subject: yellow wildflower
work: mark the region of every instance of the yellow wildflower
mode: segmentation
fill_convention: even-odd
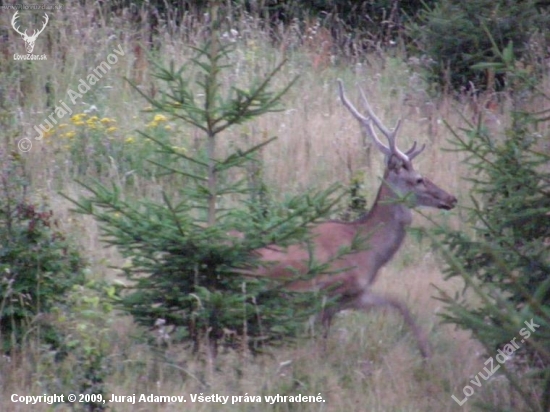
[[[187,153],[187,149],[183,147],[173,146],[172,145],[172,149],[176,152],[181,154],[185,154]]]
[[[127,143],[131,143],[135,142],[135,141],[134,137],[130,136],[126,138],[125,141]]]
[[[169,125],[167,125],[163,128],[168,131],[172,130],[172,127]]]
[[[98,127],[99,118],[96,116],[91,116],[86,122],[89,128],[93,129],[97,129]]]
[[[116,123],[116,120],[114,119],[106,118],[102,118],[100,121],[102,124],[107,125],[111,123]]]
[[[117,129],[118,131],[117,127],[112,126],[106,129],[107,134],[108,133],[112,133],[116,131]]]
[[[76,136],[76,132],[72,131],[70,131],[60,136],[63,138],[67,138],[70,139],[75,137]]]
[[[161,114],[157,114],[156,116],[155,114],[153,121],[158,123],[162,122],[166,122],[168,120],[167,117]]]
[[[98,119],[96,116],[92,116],[94,117],[90,117],[86,122],[89,126],[94,125],[97,123]]]
[[[86,124],[86,123],[80,120],[73,123],[77,126],[82,126]]]
[[[73,122],[75,125],[77,122],[81,122],[86,116],[87,118],[87,114],[83,113],[73,115],[70,119],[72,123]]]
[[[57,127],[60,129],[62,129],[68,127],[68,124],[64,123],[61,124]]]

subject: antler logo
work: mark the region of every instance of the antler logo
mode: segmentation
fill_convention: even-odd
[[[34,48],[35,42],[38,36],[45,28],[49,20],[48,16],[45,12],[44,19],[44,23],[42,28],[37,32],[33,29],[33,34],[30,36],[26,35],[26,29],[25,32],[21,32],[18,26],[16,27],[17,22],[16,21],[18,17],[18,11],[16,11],[13,17],[11,22],[13,27],[15,31],[21,35],[25,43],[26,50],[28,54],[32,53]]]

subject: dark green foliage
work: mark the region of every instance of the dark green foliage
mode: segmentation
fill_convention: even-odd
[[[493,75],[489,72],[475,69],[471,66],[481,62],[496,62],[498,57],[490,40],[491,36],[501,50],[512,41],[517,56],[527,65],[535,65],[541,63],[531,60],[530,51],[532,46],[530,42],[534,35],[542,31],[542,35],[537,37],[537,41],[546,44],[544,30],[550,23],[548,14],[536,6],[539,2],[532,0],[518,2],[514,0],[486,0],[464,1],[441,0],[431,7],[427,7],[416,15],[407,25],[407,33],[410,40],[410,48],[414,54],[422,56],[428,63],[425,67],[431,81],[442,87],[450,87],[456,90],[464,88],[487,89],[501,89],[505,84],[505,73],[497,75],[493,82]]]
[[[43,345],[37,348],[31,346],[25,349],[25,355],[41,360],[36,364],[36,382],[44,393],[82,394],[77,402],[71,402],[64,396],[64,402],[71,405],[71,410],[93,412],[107,410],[109,406],[102,401],[110,398],[107,383],[108,376],[114,371],[112,355],[113,347],[120,344],[120,335],[113,328],[113,303],[117,300],[116,287],[104,281],[89,280],[84,284],[75,285],[64,293],[64,305],[51,312],[52,323],[57,331],[59,343],[57,347]]]
[[[309,17],[319,18],[323,26],[330,30],[337,44],[342,50],[358,46],[363,49],[374,49],[381,46],[388,46],[400,36],[403,28],[403,24],[406,16],[414,16],[422,8],[423,4],[432,5],[436,0],[417,0],[411,1],[389,0],[366,0],[362,1],[346,0],[289,1],[269,0],[265,2],[265,7],[260,9],[260,16],[268,18],[275,24],[283,23],[290,24],[296,19],[301,21]]]
[[[447,305],[446,320],[472,332],[486,348],[488,357],[497,355],[497,350],[512,346],[509,342],[516,338],[518,346],[515,360],[508,360],[501,370],[506,375],[512,387],[523,399],[525,411],[547,411],[550,407],[550,169],[549,134],[543,124],[548,121],[550,112],[550,97],[536,88],[534,79],[528,71],[518,69],[513,59],[512,51],[510,47],[501,52],[497,51],[502,63],[487,66],[506,73],[514,89],[510,91],[512,96],[522,95],[525,90],[534,89],[538,98],[548,106],[534,113],[519,109],[526,102],[517,98],[511,124],[504,136],[496,136],[483,127],[481,118],[478,124],[454,133],[454,150],[467,154],[466,161],[472,173],[466,178],[473,183],[470,207],[462,207],[467,213],[469,230],[441,229],[436,236],[436,244],[442,248],[447,264],[445,271],[448,278],[459,276],[465,280],[466,288],[474,292],[476,299],[450,296],[440,289],[440,297]],[[496,404],[487,408],[502,411],[511,405]],[[540,325],[534,330],[528,330],[526,322]]]
[[[65,237],[58,228],[52,212],[46,204],[30,201],[26,192],[27,184],[22,165],[14,157],[0,152],[0,158],[2,165],[0,180],[0,326],[2,350],[8,351],[17,347],[22,343],[23,337],[38,336],[43,342],[59,346],[59,335],[48,320],[48,314],[64,301],[64,295],[71,287],[84,281],[84,272],[85,264],[78,251]],[[39,333],[28,335],[33,331]]]
[[[410,1],[394,0],[318,0],[312,1],[276,0],[251,1],[247,0],[219,1],[219,6],[231,21],[245,20],[249,16],[253,16],[266,27],[272,28],[273,41],[282,41],[277,36],[282,28],[297,28],[305,39],[307,35],[308,23],[317,20],[322,27],[329,30],[336,46],[334,52],[348,55],[395,45],[398,38],[401,37],[406,16],[414,17],[424,5],[432,6],[437,0],[414,0]],[[147,16],[147,23],[153,33],[164,19],[172,22],[167,26],[169,30],[173,26],[184,26],[183,21],[187,18],[200,21],[207,13],[210,2],[199,0],[173,1],[117,1],[104,4],[105,14],[120,13],[121,8],[128,8],[137,24],[144,25],[143,16]]]
[[[58,378],[47,381],[46,386],[52,392],[59,392],[61,387],[64,393],[74,393],[84,395],[82,402],[78,402],[80,408],[85,411],[95,412],[107,410],[108,404],[102,401],[110,398],[106,380],[113,371],[112,360],[106,355],[112,351],[113,340],[121,338],[112,331],[113,303],[117,300],[116,287],[104,281],[89,281],[84,285],[77,285],[65,295],[66,301],[66,310],[57,314],[56,325],[63,339],[63,347],[67,355],[61,360],[54,362],[50,366]]]
[[[138,323],[153,328],[161,318],[172,332],[174,340],[191,340],[197,351],[201,342],[208,340],[233,346],[245,337],[252,348],[262,343],[282,343],[283,338],[303,332],[305,319],[320,309],[313,294],[293,294],[280,290],[280,286],[265,279],[245,278],[235,273],[231,268],[250,260],[250,249],[275,241],[285,242],[303,236],[305,225],[326,212],[332,204],[324,195],[313,196],[304,195],[281,207],[281,215],[272,209],[273,218],[254,225],[249,210],[220,211],[223,216],[214,226],[207,227],[203,219],[193,218],[203,212],[205,199],[201,201],[187,197],[187,189],[182,194],[184,200],[173,206],[166,197],[164,205],[150,202],[123,202],[115,189],[105,190],[90,186],[93,196],[83,206],[102,223],[110,243],[115,244],[124,255],[131,258],[133,264],[122,268],[125,276],[132,282],[120,301],[122,308],[132,314]],[[237,227],[250,233],[246,242],[227,234]],[[103,206],[96,209],[93,205]]]
[[[468,163],[477,176],[469,179],[475,182],[475,205],[470,210],[469,222],[475,227],[477,242],[463,242],[467,235],[457,232],[454,239],[449,239],[452,251],[463,258],[464,269],[486,284],[497,286],[505,292],[510,292],[509,300],[521,307],[550,275],[550,265],[547,242],[550,236],[550,171],[545,167],[550,159],[548,155],[541,152],[543,140],[549,139],[540,135],[535,128],[535,118],[523,113],[513,113],[513,127],[501,142],[481,128],[471,129],[466,138],[456,135],[457,150],[469,152]],[[514,280],[508,278],[509,273],[502,270],[502,266],[515,269]],[[540,297],[543,304],[550,305],[550,293],[545,293]],[[517,293],[520,285],[528,294]]]
[[[79,212],[93,215],[100,222],[106,241],[116,246],[130,262],[121,269],[128,282],[120,301],[120,307],[132,315],[141,324],[157,330],[161,343],[168,339],[191,342],[196,350],[206,346],[215,352],[220,344],[231,346],[248,346],[254,349],[266,344],[280,344],[304,331],[304,321],[319,308],[321,300],[313,293],[296,294],[284,291],[281,283],[253,275],[255,262],[252,250],[273,243],[285,245],[299,241],[307,242],[307,227],[316,220],[326,215],[338,200],[335,187],[319,193],[306,193],[277,205],[272,202],[258,203],[258,188],[266,189],[262,181],[251,185],[242,173],[250,162],[256,162],[255,153],[274,139],[268,139],[255,146],[222,155],[217,148],[227,128],[235,127],[264,113],[280,109],[279,100],[293,82],[273,93],[269,87],[281,65],[263,79],[259,78],[247,87],[237,87],[238,79],[229,89],[222,86],[220,73],[225,70],[232,46],[218,43],[218,21],[213,18],[210,38],[205,45],[195,49],[196,55],[188,65],[177,68],[172,64],[167,68],[158,66],[155,76],[161,83],[159,97],[154,99],[142,94],[157,112],[179,120],[200,136],[195,141],[197,149],[189,154],[144,132],[140,132],[144,139],[150,139],[167,159],[166,163],[152,162],[164,171],[166,182],[174,183],[176,178],[181,179],[176,195],[168,196],[169,185],[164,186],[162,201],[126,199],[115,186],[108,188],[98,183],[84,184],[91,194],[89,198],[74,202]],[[329,270],[327,264],[320,265],[312,259],[306,263],[311,275]],[[252,275],[244,276],[236,268],[248,270]],[[199,72],[189,76],[190,68]]]
[[[347,206],[340,218],[345,221],[353,221],[360,218],[362,216],[367,212],[367,200],[363,192],[362,182],[364,178],[363,173],[357,173],[352,179],[347,189],[348,195],[346,200],[347,202]]]

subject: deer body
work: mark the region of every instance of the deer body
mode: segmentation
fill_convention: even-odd
[[[335,292],[346,296],[355,295],[367,288],[375,281],[378,270],[392,258],[403,242],[406,230],[412,219],[411,212],[408,208],[392,199],[387,186],[383,185],[380,189],[375,204],[369,212],[354,222],[331,221],[319,224],[312,228],[311,233],[315,247],[313,251],[317,262],[326,262],[336,257],[341,246],[350,246],[355,238],[366,238],[367,248],[345,256],[333,262],[331,268],[335,270],[348,269],[338,274],[321,276],[307,281],[292,281],[287,288],[294,291],[305,291],[322,288],[328,288],[340,283]],[[263,262],[273,262],[273,266],[265,266],[260,269],[260,274],[285,280],[295,276],[295,271],[306,272],[309,251],[300,245],[293,245],[285,249],[275,246],[270,246],[256,251]],[[367,246],[373,243],[377,248]]]
[[[348,101],[344,93],[342,82],[339,81],[340,96],[344,105],[360,123],[381,152],[386,156],[386,167],[383,180],[374,203],[370,211],[354,222],[331,221],[318,224],[311,229],[315,261],[321,263],[330,262],[330,270],[338,273],[321,275],[309,280],[291,280],[297,273],[306,274],[308,267],[310,248],[295,244],[285,249],[275,245],[255,250],[258,259],[264,263],[257,271],[258,275],[289,281],[287,288],[294,291],[309,291],[327,288],[338,302],[324,311],[323,318],[327,334],[332,316],[343,309],[371,309],[377,307],[390,307],[399,311],[417,339],[420,351],[425,358],[430,355],[429,343],[422,330],[417,325],[406,306],[395,298],[374,293],[371,289],[382,266],[389,262],[399,249],[406,235],[406,229],[412,222],[411,208],[421,206],[449,210],[455,206],[457,199],[414,170],[412,160],[423,151],[425,146],[417,150],[415,142],[410,150],[404,153],[397,148],[395,140],[400,121],[393,130],[386,129],[375,115],[362,91],[363,104],[368,114],[364,116]],[[350,246],[355,239],[365,239],[365,247],[358,251],[337,258],[341,246]],[[373,126],[373,122],[388,139],[388,147],[379,140]]]

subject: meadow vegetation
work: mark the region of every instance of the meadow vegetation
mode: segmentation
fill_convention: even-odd
[[[15,61],[10,57],[24,46],[19,36],[9,29],[1,46],[5,58],[0,63],[0,114],[2,166],[14,164],[23,169],[27,199],[45,211],[52,210],[51,220],[86,260],[85,279],[62,291],[65,299],[47,318],[59,330],[57,347],[41,339],[39,315],[28,312],[27,324],[36,326],[22,339],[18,348],[0,357],[0,410],[27,411],[32,407],[10,402],[11,394],[78,393],[131,394],[184,395],[195,393],[233,395],[322,394],[324,404],[245,403],[224,407],[231,410],[422,411],[475,411],[474,401],[494,402],[520,411],[523,405],[504,378],[498,375],[476,390],[475,397],[460,407],[452,399],[482,367],[489,354],[468,333],[440,321],[443,303],[435,298],[435,285],[453,295],[465,286],[459,278],[443,281],[441,258],[428,241],[411,235],[394,260],[383,271],[374,289],[403,298],[426,331],[435,350],[433,358],[423,363],[408,329],[394,312],[342,313],[334,324],[325,350],[320,339],[306,337],[293,346],[276,348],[257,356],[241,350],[222,351],[213,364],[193,354],[189,346],[164,340],[162,326],[151,331],[138,325],[114,307],[125,261],[116,248],[107,246],[93,217],[74,214],[65,196],[77,199],[90,194],[74,180],[95,181],[118,188],[123,199],[162,200],[161,188],[177,198],[182,180],[162,177],[161,169],[148,161],[167,164],[173,160],[137,131],[143,131],[183,154],[196,152],[199,144],[197,131],[163,114],[158,114],[124,78],[135,84],[142,93],[155,97],[158,85],[151,75],[154,63],[182,65],[194,55],[190,47],[204,42],[206,27],[198,16],[187,15],[180,27],[166,20],[153,36],[146,25],[135,25],[124,11],[104,15],[94,2],[67,3],[62,10],[51,13],[49,26],[37,40],[36,49],[47,53],[48,60],[35,62]],[[342,56],[334,53],[323,30],[305,30],[292,24],[277,29],[277,43],[257,19],[245,14],[221,32],[221,41],[235,44],[222,85],[246,85],[259,74],[266,74],[284,59],[288,59],[278,78],[282,87],[297,75],[298,80],[283,98],[283,111],[266,114],[247,123],[230,127],[222,137],[225,150],[245,148],[277,135],[277,139],[259,151],[262,178],[271,196],[279,201],[312,188],[326,189],[335,183],[358,184],[360,195],[371,205],[382,177],[383,159],[374,147],[365,144],[360,128],[343,107],[336,93],[336,78],[342,78],[350,90],[361,85],[385,124],[393,125],[400,116],[404,121],[398,142],[408,148],[415,140],[428,146],[415,162],[416,169],[459,199],[459,205],[470,205],[471,174],[461,153],[448,151],[453,132],[479,120],[496,137],[510,124],[512,99],[503,91],[495,105],[494,94],[430,94],[428,85],[398,46],[382,52]],[[74,105],[72,114],[64,117],[38,141],[34,126],[42,123],[65,94],[120,45],[125,55]],[[215,411],[223,409],[217,404],[189,403],[183,404],[110,404],[112,411]],[[460,208],[450,213],[435,211],[414,213],[414,227],[432,227],[430,219],[468,233],[465,212]],[[102,410],[95,405],[38,405],[31,410]],[[0,287],[0,312],[9,299],[23,299]],[[33,143],[29,151],[21,153],[16,142],[26,135]],[[9,28],[12,14],[2,10],[0,25]],[[542,90],[550,91],[549,79],[542,79]],[[342,217],[345,201],[333,217]],[[467,293],[463,299],[479,299]],[[539,131],[548,134],[546,124]],[[350,93],[357,102],[358,93]]]

